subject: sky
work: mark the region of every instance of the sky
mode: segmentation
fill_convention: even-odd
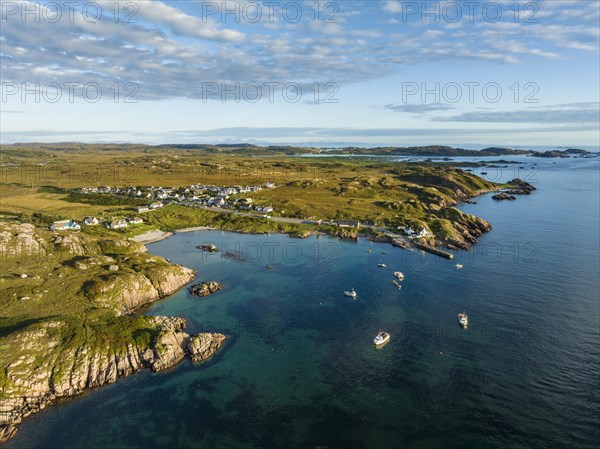
[[[43,1],[37,2],[1,0],[0,60],[1,66],[0,143],[39,142],[239,143],[308,145],[321,147],[438,145],[531,147],[536,146],[599,147],[600,135],[600,2],[596,0],[496,1],[258,1]]]

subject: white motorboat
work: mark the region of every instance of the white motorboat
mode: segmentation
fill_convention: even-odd
[[[353,287],[351,291],[345,291],[344,294],[345,296],[352,297],[354,299],[358,296]]]
[[[468,325],[468,317],[466,313],[466,312],[462,311],[464,312],[458,314],[458,321],[461,326],[466,328]]]
[[[383,263],[380,263],[379,262],[378,267],[382,268],[386,268],[387,266],[387,265]]]
[[[377,346],[381,346],[385,344],[389,341],[390,337],[390,334],[386,332],[382,331],[380,331],[378,335],[375,337],[374,341],[374,345]]]
[[[457,269],[462,269],[463,267],[463,265],[459,263],[457,263],[456,266]]]
[[[393,273],[395,277],[399,280],[403,280],[404,278],[404,276],[402,272],[397,271]]]

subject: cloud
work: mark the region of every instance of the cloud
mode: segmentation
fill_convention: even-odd
[[[450,110],[454,109],[454,107],[449,105],[438,103],[427,103],[422,104],[388,104],[383,107],[390,110],[397,112],[403,112],[415,114],[424,114],[430,112]]]
[[[509,111],[481,111],[464,113],[447,117],[434,117],[430,120],[440,122],[477,122],[500,123],[532,123],[555,124],[596,124],[600,123],[600,104],[591,102],[589,103],[576,103]]]
[[[394,0],[387,0],[383,2],[382,9],[386,12],[392,13],[394,14],[402,12],[402,5],[400,1]]]

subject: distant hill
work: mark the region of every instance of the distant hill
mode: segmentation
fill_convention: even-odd
[[[101,143],[97,144],[88,144],[73,142],[62,143],[18,143],[0,146],[5,155],[17,156],[21,149],[27,153],[33,150],[59,151],[73,153],[83,150],[118,151],[124,152],[134,150],[147,152],[168,150],[193,151],[208,154],[240,155],[257,156],[316,154],[341,155],[353,154],[368,155],[446,157],[472,156],[470,157],[529,155],[536,157],[591,157],[596,154],[580,149],[551,150],[543,152],[497,147],[490,147],[479,150],[471,150],[440,145],[400,147],[377,147],[373,148],[357,147],[346,147],[338,149],[330,149],[285,145],[259,146],[245,143],[231,144],[164,144],[158,145]]]

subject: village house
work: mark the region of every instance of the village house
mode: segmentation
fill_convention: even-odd
[[[144,213],[149,211],[149,208],[146,206],[141,206],[137,207],[137,212],[140,213]]]
[[[85,217],[83,221],[83,224],[90,226],[97,225],[99,224],[99,220],[95,217],[87,216],[89,217]]]
[[[143,219],[139,217],[130,217],[126,219],[129,224],[141,224],[143,223]]]
[[[164,206],[162,202],[156,201],[158,202],[153,202],[147,207],[150,209],[155,209],[162,208]]]
[[[79,230],[82,228],[79,224],[72,220],[61,220],[59,221],[55,221],[50,227],[50,229],[54,231],[73,230]]]
[[[109,229],[118,229],[127,228],[128,224],[126,220],[120,219],[118,220],[114,220],[110,222],[105,223],[105,226]]]

